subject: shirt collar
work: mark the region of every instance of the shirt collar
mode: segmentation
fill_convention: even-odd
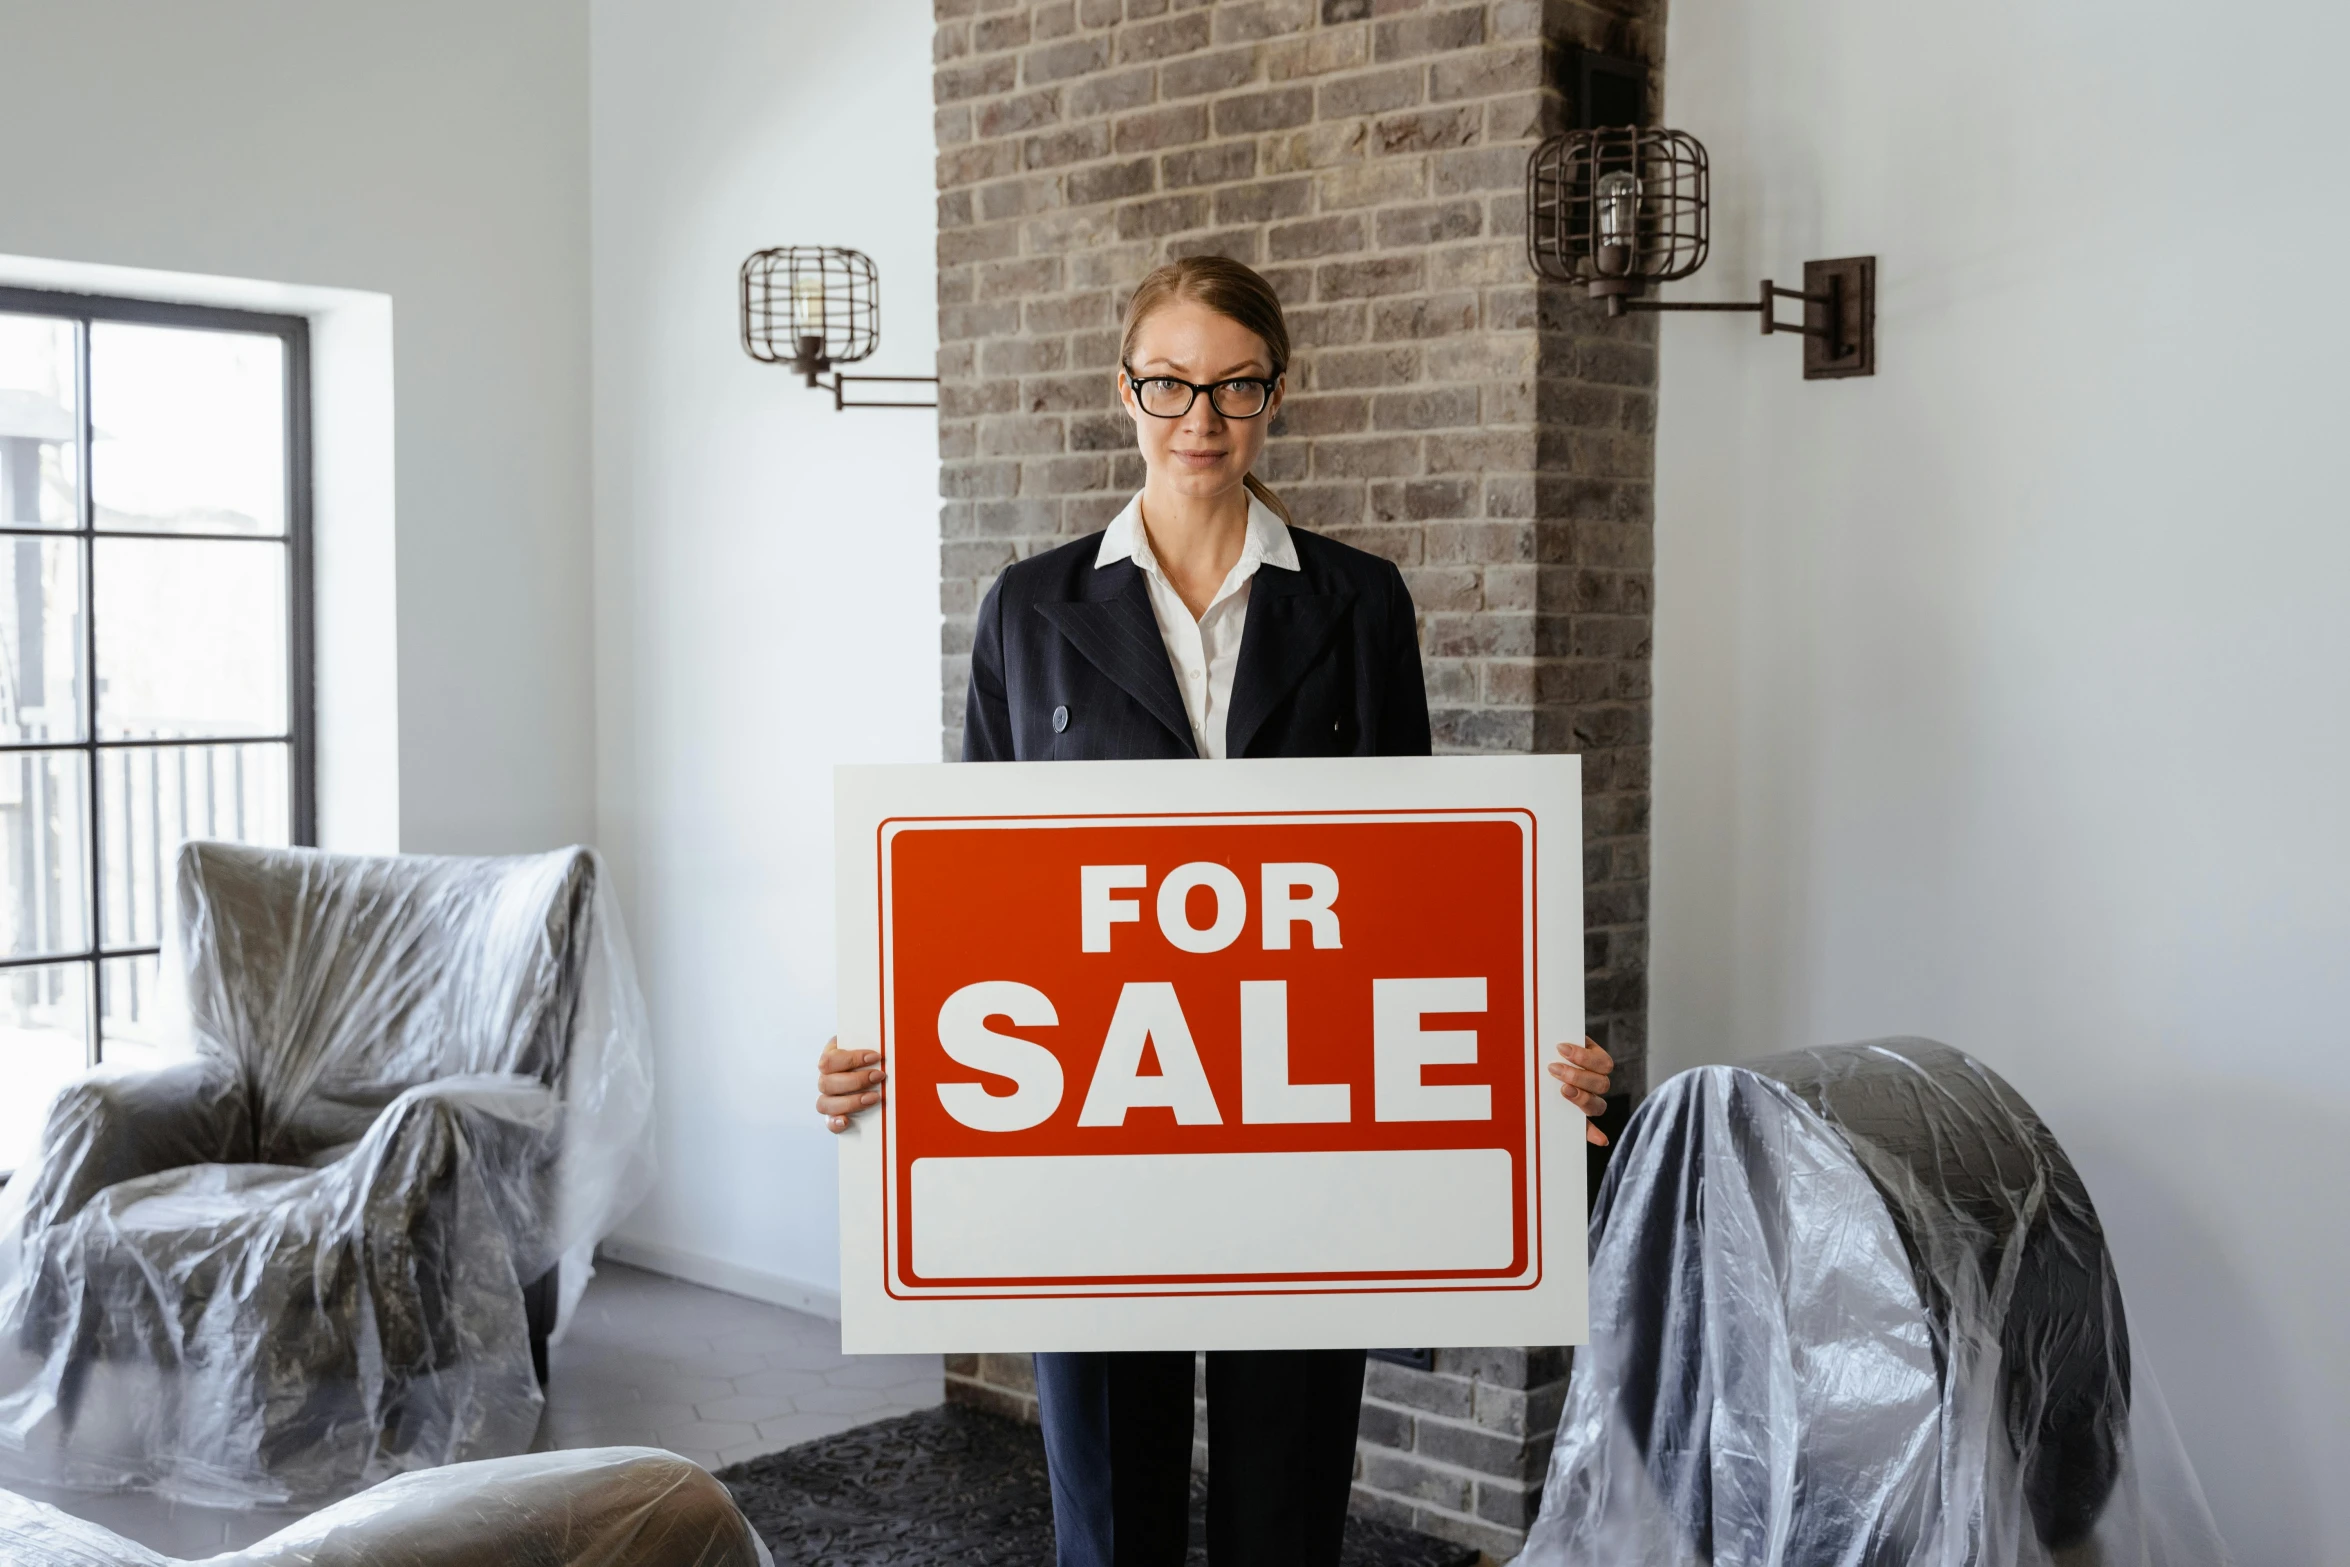
[[[1238,565],[1251,567],[1262,564],[1293,572],[1301,569],[1289,528],[1256,496],[1251,492],[1242,554]],[[1157,574],[1159,568],[1141,520],[1141,495],[1133,497],[1105,530],[1095,561],[1097,570],[1131,558],[1144,571]]]

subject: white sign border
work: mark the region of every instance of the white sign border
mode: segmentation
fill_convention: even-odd
[[[1528,1159],[1524,1179],[1530,1232],[1526,1267],[1507,1277],[1481,1276],[1455,1279],[1400,1277],[1391,1282],[1356,1278],[1265,1278],[1248,1285],[1231,1279],[1121,1284],[1096,1280],[1057,1286],[1030,1282],[992,1286],[971,1282],[926,1287],[908,1280],[898,1271],[897,1172],[885,1149],[898,1137],[894,1094],[883,1103],[885,1290],[895,1299],[1017,1298],[1026,1296],[1117,1297],[1136,1295],[1221,1296],[1250,1293],[1344,1293],[1523,1288],[1539,1278],[1543,1255],[1538,1161]],[[889,850],[901,833],[931,830],[1052,830],[1147,826],[1178,829],[1278,825],[1330,825],[1335,819],[1356,824],[1503,822],[1519,827],[1533,816],[1528,809],[1449,809],[1414,811],[1323,810],[1264,813],[1209,811],[1090,816],[1059,815],[891,817],[880,826],[878,878],[882,964],[878,989],[883,1039],[896,1038],[888,875]],[[1522,1014],[1536,1039],[1527,1057],[1522,1092],[1526,1120],[1521,1140],[1537,1148],[1541,1072],[1537,999],[1538,972],[1536,892],[1539,880],[1535,858],[1540,832],[1525,841],[1522,867],[1524,947]]]
[[[844,1049],[880,1049],[882,976],[878,833],[891,818],[958,817],[1325,816],[1329,813],[1524,812],[1534,816],[1537,1034],[1542,1046],[1583,1036],[1580,760],[1572,755],[1231,761],[1211,768],[1184,761],[841,766],[835,778],[840,1040]],[[956,1293],[912,1299],[892,1296],[885,1282],[883,1137],[865,1116],[839,1137],[842,1342],[845,1353],[986,1352],[1176,1348],[1439,1347],[1581,1343],[1587,1335],[1583,1117],[1537,1073],[1533,1098],[1540,1142],[1539,1276],[1531,1285],[1417,1280],[1391,1288],[1274,1286],[1263,1293],[1173,1293],[1155,1284],[1128,1294],[1097,1284],[1066,1295],[1027,1286],[1015,1294]]]

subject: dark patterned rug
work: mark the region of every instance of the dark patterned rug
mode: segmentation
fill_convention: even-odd
[[[718,1473],[782,1567],[1039,1567],[1053,1560],[1051,1511],[1043,1445],[1036,1427],[965,1408],[943,1406],[872,1424],[732,1466]],[[1350,1517],[1342,1558],[1343,1567],[1468,1567],[1478,1552],[1393,1526]],[[1204,1567],[1204,1482],[1194,1480],[1192,1545],[1186,1562]]]

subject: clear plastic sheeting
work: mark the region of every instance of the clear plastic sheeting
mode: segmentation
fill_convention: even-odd
[[[653,1448],[607,1448],[481,1461],[398,1477],[283,1529],[243,1551],[203,1559],[202,1567],[771,1567],[770,1556],[721,1484],[688,1459]],[[0,1492],[0,1560],[12,1567],[184,1567],[181,1563],[50,1506]]]
[[[1632,1119],[1601,1188],[1592,1222],[1591,1345],[1578,1350],[1538,1520],[1520,1563],[1535,1567],[2214,1567],[2228,1559],[2150,1375],[2132,1354],[2120,1291],[2089,1194],[2055,1139],[2019,1095],[1982,1064],[1930,1040],[1896,1039],[1683,1073],[1664,1084]]]
[[[148,1488],[209,1505],[314,1501],[415,1469],[525,1450],[541,1413],[533,1328],[557,1331],[588,1280],[593,1247],[642,1195],[651,1177],[652,1068],[644,1018],[617,910],[596,856],[583,849],[517,858],[364,857],[195,842],[177,860],[176,965],[184,993],[187,1060],[152,1073],[95,1072],[56,1097],[37,1155],[0,1193],[0,1476],[79,1488]]]

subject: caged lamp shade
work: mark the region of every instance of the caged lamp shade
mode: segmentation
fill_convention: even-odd
[[[1708,159],[1703,145],[1687,133],[1664,128],[1627,126],[1571,131],[1545,141],[1529,160],[1527,199],[1529,261],[1539,276],[1584,285],[1593,298],[1640,296],[1649,286],[1690,276],[1705,262],[1708,249]]]
[[[1709,158],[1697,138],[1669,128],[1622,125],[1571,130],[1543,141],[1528,158],[1526,193],[1528,264],[1541,278],[1580,285],[1613,319],[1635,312],[1726,312],[1755,314],[1763,335],[1795,334],[1803,344],[1803,373],[1806,380],[1875,375],[1875,257],[1857,256],[1804,262],[1804,287],[1787,289],[1766,276],[1749,300],[1665,300],[1646,296],[1654,286],[1688,277],[1705,263],[1709,248]],[[1800,319],[1781,318],[1779,301],[1800,301]]]
[[[740,271],[741,346],[756,361],[787,366],[804,375],[812,388],[820,372],[870,357],[878,345],[878,281],[872,260],[860,251],[838,247],[790,246],[757,251],[745,261]]]

